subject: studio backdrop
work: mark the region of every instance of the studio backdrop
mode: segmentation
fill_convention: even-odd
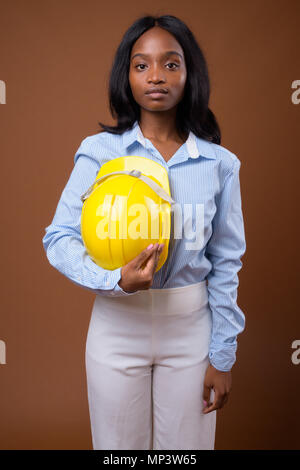
[[[86,338],[94,296],[93,292],[77,286],[49,265],[42,244],[45,227],[51,223],[59,198],[73,168],[75,153],[83,139],[100,131],[99,123],[116,124],[109,112],[108,93],[108,78],[116,48],[129,25],[140,16],[170,14],[179,17],[190,27],[203,50],[208,64],[211,83],[210,107],[218,119],[222,133],[222,145],[236,154],[241,162],[240,179],[247,248],[239,278],[238,303],[246,317],[246,329],[238,338],[237,360],[232,369],[232,390],[227,404],[217,412],[216,449],[299,449],[300,406],[299,402],[300,370],[299,266],[298,239],[300,84],[299,0],[270,0],[152,1],[107,2],[94,0],[0,0],[0,115],[1,189],[2,212],[1,217],[0,418],[0,449],[92,449],[88,408],[84,356]]]

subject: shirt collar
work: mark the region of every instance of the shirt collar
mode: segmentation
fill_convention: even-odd
[[[190,130],[187,141],[185,142],[185,146],[188,153],[189,157],[194,159],[200,156],[211,159],[216,159],[216,155],[212,146],[210,142],[198,137]],[[124,132],[122,138],[123,136],[123,145],[126,149],[131,146],[134,142],[138,142],[145,147],[147,146],[144,135],[143,135],[137,120],[136,120],[133,125],[131,129]]]

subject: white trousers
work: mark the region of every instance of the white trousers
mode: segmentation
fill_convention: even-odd
[[[94,450],[141,450],[214,449],[216,422],[216,410],[207,414],[203,414],[203,386],[205,373],[209,363],[208,354],[212,324],[211,310],[209,306],[206,280],[199,283],[177,288],[143,290],[127,297],[105,297],[97,294],[93,307],[86,342],[86,364],[88,399],[93,446]],[[211,388],[211,402],[214,397],[214,392]]]

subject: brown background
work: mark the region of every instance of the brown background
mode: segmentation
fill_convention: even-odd
[[[292,81],[300,79],[299,0],[270,0],[151,1],[104,2],[93,0],[0,1],[0,79],[7,83],[6,105],[0,105],[1,197],[1,289],[0,339],[6,342],[6,364],[0,365],[0,448],[5,449],[92,449],[88,409],[84,357],[85,343],[94,294],[78,287],[49,265],[42,244],[44,229],[51,222],[58,200],[72,170],[74,154],[83,138],[99,131],[97,121],[113,123],[108,110],[107,83],[113,56],[123,34],[136,18],[145,14],[172,14],[184,20],[194,33],[207,58],[212,85],[211,106],[219,121],[223,135],[222,144],[238,155],[242,165],[240,173],[247,246],[240,275],[239,304],[246,316],[246,329],[238,338],[237,361],[232,370],[233,383],[229,401],[217,416],[216,449],[285,449],[300,448],[299,435],[300,406],[299,401],[300,366],[291,362],[292,341],[300,338],[298,291],[299,245],[297,227],[299,210],[296,201],[299,178],[299,128],[300,106],[292,103]]]

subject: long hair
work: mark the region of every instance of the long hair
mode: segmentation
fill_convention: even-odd
[[[142,34],[154,26],[159,26],[173,35],[182,47],[186,63],[187,73],[184,98],[178,103],[176,115],[176,125],[178,132],[182,135],[188,134],[190,130],[199,137],[211,142],[221,144],[221,132],[215,116],[209,107],[210,83],[206,60],[193,34],[184,22],[172,15],[164,15],[162,16],[145,16],[136,20],[125,33],[116,51],[109,79],[109,106],[112,117],[117,120],[117,126],[109,126],[99,122],[102,130],[115,134],[120,134],[131,128],[136,120],[140,121],[140,107],[132,95],[129,79],[130,56],[133,45]]]

